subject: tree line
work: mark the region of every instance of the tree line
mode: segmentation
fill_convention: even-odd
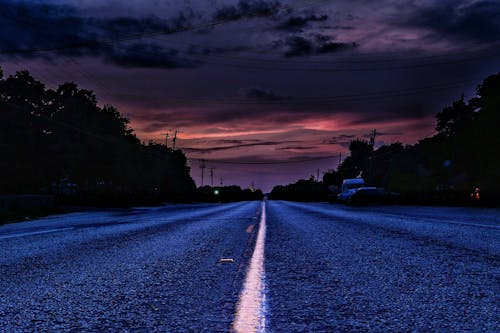
[[[196,192],[196,201],[218,203],[216,202],[221,202],[252,201],[258,200],[262,200],[264,196],[263,192],[259,189],[242,189],[240,186],[233,185],[229,186],[215,186],[217,187],[205,186],[199,187]]]
[[[142,144],[129,125],[129,120],[119,113],[117,109],[110,105],[99,106],[96,96],[92,91],[79,88],[75,83],[64,83],[53,89],[49,89],[41,82],[35,79],[26,71],[19,71],[5,79],[0,69],[0,149],[2,156],[0,160],[0,194],[16,194],[39,193],[53,194],[71,203],[106,204],[138,204],[164,200],[177,201],[191,200],[196,190],[195,184],[190,175],[186,157],[181,150],[173,150],[156,143]]]
[[[350,155],[344,159],[337,169],[325,173],[321,182],[316,182],[313,178],[285,186],[276,186],[269,197],[277,199],[312,200],[325,199],[328,192],[327,187],[339,187],[345,178],[363,177],[368,185],[387,188],[387,190],[400,193],[402,198],[410,202],[441,203],[466,203],[474,191],[480,191],[482,202],[493,204],[500,202],[500,152],[500,73],[488,77],[477,87],[475,96],[467,101],[462,97],[436,114],[436,135],[423,139],[412,145],[407,145],[397,142],[375,149],[372,143],[365,140],[352,140],[349,146]]]

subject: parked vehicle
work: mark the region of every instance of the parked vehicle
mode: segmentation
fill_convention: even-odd
[[[362,178],[355,178],[353,179],[344,179],[341,189],[341,193],[338,194],[338,199],[342,202],[347,205],[355,205],[371,203],[390,203],[395,201],[399,194],[393,192],[389,192],[382,188],[363,186],[366,184]]]
[[[365,183],[364,179],[360,178],[354,178],[352,179],[344,179],[343,183],[342,184],[340,192],[337,196],[338,200],[342,202],[346,203],[353,194],[360,188],[364,187]]]
[[[348,198],[347,204],[353,205],[372,204],[376,203],[381,204],[395,203],[399,195],[398,193],[390,192],[382,188],[368,187],[364,187],[356,190],[356,192]]]

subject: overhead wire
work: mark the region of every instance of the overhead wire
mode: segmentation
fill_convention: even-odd
[[[329,103],[336,100],[354,98],[358,101],[360,96],[363,100],[370,99],[388,98],[402,96],[416,92],[423,89],[447,89],[455,86],[455,83],[450,85],[446,84],[444,86],[440,85],[436,85],[430,87],[414,88],[415,90],[396,91],[384,92],[366,93],[354,95],[342,96],[338,96],[322,98],[321,97],[308,99],[304,98],[298,99],[290,99],[249,101],[247,100],[230,100],[226,99],[221,101],[213,98],[209,100],[213,102],[219,102],[231,104],[287,104],[285,105],[295,104],[303,102],[318,102]],[[337,71],[354,71],[377,70],[404,69],[413,68],[416,66],[441,65],[445,63],[439,62],[440,63],[426,64],[415,64],[408,66],[403,66],[387,68],[357,68],[331,69]],[[218,65],[243,67],[253,69],[264,69],[268,70],[270,68],[264,67],[248,66],[237,64],[231,64],[226,63]],[[324,71],[330,69],[321,68],[309,68],[305,69],[299,68],[295,68],[291,70],[305,70],[309,71],[314,70],[319,70]],[[113,94],[109,92],[94,78],[93,80],[102,88],[105,93],[111,97]],[[205,100],[199,99],[199,101],[191,98],[189,102],[200,102],[204,104]],[[460,59],[459,61],[471,61],[475,59]],[[90,75],[81,71],[81,75],[89,77]],[[122,95],[133,96],[130,94],[120,94]],[[74,64],[75,60],[71,59]],[[446,64],[450,64],[449,60]],[[461,84],[462,82],[457,83]]]
[[[305,102],[318,101],[332,102],[332,100],[355,98],[358,100],[362,97],[383,98],[398,96],[405,96],[397,94],[409,94],[417,92],[421,92],[421,89],[432,89],[449,88],[451,85],[446,85],[442,87],[437,86],[417,88],[417,90],[395,91],[390,92],[386,91],[379,95],[381,93],[372,93],[352,95],[337,96],[324,99],[317,98],[311,99],[301,99]],[[217,160],[212,162],[218,163],[233,164],[277,164],[300,163],[325,159],[335,158],[333,155],[328,157],[321,157],[310,159],[287,161],[261,162],[237,162]],[[130,39],[119,39],[113,42],[120,42],[128,40],[132,40],[135,38],[148,38],[155,35],[143,35],[142,37],[136,36],[129,36]],[[413,67],[405,67],[392,67],[389,69],[402,68],[415,68]],[[166,33],[159,33],[156,35],[164,35],[173,33],[175,32],[170,32]],[[443,65],[442,61],[437,63],[433,63],[433,65]],[[297,103],[297,100],[291,100],[290,103]],[[5,54],[6,53],[0,50],[0,54]],[[464,59],[460,61],[468,61],[470,60]],[[339,70],[345,71],[348,69],[340,69]],[[231,65],[240,66],[236,64],[229,64]],[[183,30],[177,32],[187,31],[189,30]],[[269,68],[265,67],[264,69],[268,70]],[[230,22],[234,22],[234,20],[230,20]],[[356,69],[360,71],[364,69]],[[229,102],[233,103],[235,102],[231,101]],[[259,101],[261,104],[263,101]],[[281,104],[284,101],[280,101]]]
[[[276,66],[271,63],[258,63],[258,60],[254,61],[257,63],[232,62],[202,59],[204,58],[188,55],[177,55],[178,59],[190,61],[186,66],[179,66],[179,68],[194,68],[199,64],[207,64],[216,66],[248,70],[287,72],[376,72],[414,69],[438,66],[447,66],[479,61],[483,61],[488,58],[496,58],[500,53],[489,53],[482,56],[473,56],[464,58],[452,59],[441,59],[438,61],[404,64],[385,66],[355,67],[342,67],[308,66],[304,66],[312,63],[303,62],[302,66],[296,67],[294,63],[288,61],[276,60],[278,64],[282,64],[287,66]],[[132,53],[144,55],[146,52],[135,49],[128,48],[122,45],[116,45],[115,47]],[[361,65],[363,62],[359,62]]]
[[[338,156],[322,156],[318,157],[310,158],[298,160],[284,160],[278,161],[280,160],[270,161],[233,161],[227,160],[203,159],[207,162],[217,164],[222,164],[245,165],[264,165],[287,164],[293,164],[304,163],[322,160],[332,159],[336,159]],[[190,158],[187,160],[197,161],[201,160],[198,158]]]
[[[202,60],[195,58],[184,57],[185,59],[219,66],[232,67],[242,69],[258,70],[289,71],[329,71],[338,72],[375,71],[398,70],[411,69],[423,67],[432,66],[456,64],[484,59],[484,56],[477,56],[478,53],[471,53],[471,55],[464,58],[454,59],[453,60],[445,59],[439,61],[404,65],[381,67],[350,68],[328,67],[290,67],[262,66],[262,63],[283,63],[290,64],[290,61],[283,61],[279,59],[257,59],[233,57],[222,55],[214,55],[223,58],[232,58],[235,60],[251,61],[252,62],[259,61],[260,65],[247,64],[243,63],[233,63]],[[284,5],[283,8],[295,8],[302,4],[309,4],[312,2],[321,2],[325,0],[312,1],[314,0],[306,0],[304,1],[297,1],[292,5]],[[160,32],[153,34],[144,34],[139,36],[146,36],[149,38],[154,38],[158,36],[162,36],[175,33],[177,31],[172,31],[168,33]],[[127,36],[123,38],[113,40],[119,42],[141,38],[137,35]],[[381,62],[393,62],[401,59],[374,59],[368,63]],[[357,61],[350,60],[346,61],[336,61],[335,64],[344,63],[351,63],[349,64],[359,63],[366,64],[366,61]],[[323,62],[316,62],[308,61],[303,64],[321,63],[326,64]],[[140,53],[139,51],[127,49],[128,52]],[[224,22],[234,22],[232,19]],[[496,54],[491,54],[488,56],[496,56]],[[6,52],[0,50],[0,54]],[[109,42],[103,41],[104,45]],[[296,61],[292,61],[294,66]],[[185,31],[186,29],[181,30]]]
[[[459,85],[477,80],[467,80],[465,81],[441,84],[414,88],[376,92],[325,97],[303,98],[298,99],[296,98],[272,100],[263,100],[255,101],[239,99],[218,99],[213,97],[209,99],[195,98],[191,98],[187,101],[190,103],[205,103],[208,101],[217,103],[246,105],[249,104],[269,104],[278,105],[276,104],[296,105],[300,103],[329,103],[339,101],[344,101],[352,99],[362,101],[372,99],[389,98],[403,96],[421,92],[424,90],[438,90],[452,88]],[[99,82],[95,78],[90,78],[110,97],[117,95],[111,92],[110,92]],[[90,75],[77,67],[82,76],[90,77]],[[182,99],[166,99],[166,101],[172,102],[183,101]],[[65,56],[70,61],[77,64],[72,58]],[[135,96],[132,94],[119,94],[122,96]],[[24,24],[28,22],[20,22]]]
[[[234,67],[242,69],[280,70],[291,71],[369,71],[377,71],[390,70],[407,69],[440,65],[447,65],[453,63],[461,63],[473,61],[480,59],[484,59],[484,56],[477,56],[480,52],[476,52],[465,58],[450,60],[446,59],[436,62],[391,66],[379,68],[375,67],[359,68],[318,68],[314,67],[302,68],[293,67],[287,68],[283,68],[272,66],[252,65],[237,63],[232,63],[202,60],[194,58],[185,57],[185,59],[198,61],[209,64],[221,66]],[[140,34],[128,36],[111,40],[102,40],[98,42],[104,44],[117,43],[144,38],[154,38],[160,36],[170,35],[176,33],[194,30],[199,30],[199,27],[192,27],[169,31],[170,32],[160,32],[145,34]],[[56,51],[76,47],[84,47],[85,45],[70,45],[59,48],[45,49],[17,50],[0,50],[0,54],[19,53],[28,53],[37,52]],[[233,57],[222,55],[215,55],[220,57],[237,60],[252,61],[257,61],[261,63],[279,63],[283,60],[277,59],[257,59]],[[306,1],[297,1],[292,5],[283,5],[284,8],[295,8],[299,7],[300,3],[305,4],[309,4],[312,2],[322,2],[325,0],[308,0]],[[399,59],[374,59],[368,62],[374,63],[381,62],[392,62],[401,60]],[[354,64],[359,63],[366,64],[366,61],[355,61],[351,60],[345,61],[336,60],[335,64],[344,63]],[[236,21],[233,19],[216,21],[217,24],[227,23]],[[319,63],[324,64],[323,62],[306,61],[307,64]],[[435,55],[431,56],[427,56],[426,59],[434,59]],[[282,63],[290,64],[290,60]],[[207,25],[216,24],[212,22]],[[488,56],[497,56],[495,54]],[[258,13],[254,15],[258,16]]]
[[[242,15],[241,17],[217,20],[211,21],[188,27],[183,27],[171,29],[167,31],[162,31],[134,34],[117,38],[112,38],[99,40],[98,42],[102,44],[112,44],[141,39],[192,31],[196,31],[221,25],[226,24],[245,19],[260,17],[262,17],[257,10],[253,13]],[[27,49],[20,49],[0,50],[0,54],[26,54],[42,52],[48,52],[61,51],[74,48],[94,47],[96,41],[86,41],[88,42],[83,42],[53,47],[42,47]],[[293,4],[281,5],[281,9],[295,8],[300,8],[302,3],[304,5],[315,3],[323,2],[326,0],[297,0]]]
[[[279,64],[283,63],[297,65],[304,65],[319,64],[323,65],[338,64],[359,64],[382,63],[389,63],[407,61],[421,61],[432,60],[449,61],[451,57],[460,57],[456,60],[469,61],[498,56],[500,53],[494,45],[490,45],[484,49],[469,49],[452,50],[435,54],[417,55],[408,56],[408,52],[404,53],[402,51],[396,52],[374,52],[370,53],[357,51],[356,49],[340,51],[331,53],[320,53],[306,54],[299,56],[287,57],[281,54],[279,58],[275,57],[274,58],[264,57],[262,52],[252,52],[252,48],[245,48],[240,50],[237,48],[225,50],[223,47],[198,45],[198,44],[167,40],[165,35],[158,37],[152,37],[152,39],[162,42],[168,42],[170,45],[193,49],[197,47],[201,48],[201,52],[196,53],[196,50],[190,51],[189,57],[193,58],[200,57],[217,58],[260,63]],[[256,57],[244,56],[231,56],[226,53],[233,52],[242,52],[254,54]],[[363,60],[353,60],[352,57],[371,57]],[[321,58],[329,58],[328,61],[317,61]],[[394,55],[389,58],[390,53]]]
[[[79,72],[81,76],[85,78],[90,82],[94,83],[102,92],[110,98],[114,98],[112,95],[101,81],[82,68],[83,67],[77,60],[63,53],[59,55],[68,61],[66,62],[70,62],[77,66],[76,67],[75,70]],[[44,34],[44,30],[39,28],[44,28],[37,24],[29,20],[27,20],[25,16],[22,20],[17,17],[7,16],[4,12],[0,12],[0,15],[10,20],[29,27],[34,31],[38,33]],[[64,71],[70,78],[73,73],[70,73],[66,68],[66,66],[59,66],[57,72]],[[59,80],[59,82],[67,82],[67,77],[66,80]],[[13,56],[17,57],[20,55],[15,55]],[[47,73],[50,71],[46,70],[45,72]],[[16,62],[18,65],[20,63]]]
[[[425,92],[430,93],[434,93],[439,91],[459,87],[474,82],[481,81],[476,78],[475,79],[463,80],[432,85],[399,89],[384,90],[372,92],[368,92],[353,94],[338,95],[319,97],[286,98],[275,100],[261,100],[237,99],[208,97],[200,98],[161,98],[162,102],[195,104],[211,102],[215,104],[242,105],[279,105],[304,107],[304,104],[328,104],[338,102],[348,102],[365,101],[401,97],[417,94]],[[126,97],[126,96],[135,97],[141,97],[138,95],[123,93],[119,93],[119,96]]]

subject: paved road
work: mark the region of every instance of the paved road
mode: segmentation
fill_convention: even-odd
[[[246,258],[251,254],[252,246],[246,251],[251,234],[247,228],[258,222],[259,202],[220,205],[183,205],[110,212],[78,213],[0,227],[0,332],[26,331],[101,331],[174,332],[229,331],[245,272]],[[235,258],[234,264],[220,264],[216,262],[223,257]]]
[[[429,332],[500,331],[498,306],[500,291],[500,211],[479,209],[403,207],[368,207],[356,208],[324,204],[304,204],[270,201],[268,205],[266,263],[266,276],[269,305],[269,331],[296,332],[411,332]]]
[[[74,213],[0,227],[0,331],[98,331],[229,332],[238,309],[238,302],[252,258],[261,208],[259,201],[219,205],[182,205],[101,212]],[[500,290],[500,211],[492,209],[409,207],[370,207],[354,208],[337,205],[268,201],[266,207],[264,248],[262,269],[265,295],[259,299],[261,311],[253,311],[264,319],[265,332],[426,331],[500,331],[498,306]],[[218,263],[219,258],[233,258],[235,263]]]

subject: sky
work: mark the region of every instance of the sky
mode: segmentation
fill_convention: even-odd
[[[2,0],[0,12],[0,64],[5,74],[11,74],[20,69],[26,69],[51,88],[69,80],[95,92],[100,104],[112,104],[129,118],[137,136],[143,141],[165,142],[165,134],[179,130],[176,146],[186,152],[194,180],[201,186],[201,159],[205,160],[204,185],[211,184],[209,168],[213,168],[214,184],[253,186],[269,192],[274,185],[289,183],[336,168],[341,155],[346,157],[350,140],[368,138],[373,129],[377,130],[376,147],[399,141],[410,145],[434,133],[435,114],[461,96],[472,97],[478,84],[487,76],[500,71],[500,1],[456,0],[335,0],[190,0],[132,0],[128,1],[84,0],[20,1]]]

